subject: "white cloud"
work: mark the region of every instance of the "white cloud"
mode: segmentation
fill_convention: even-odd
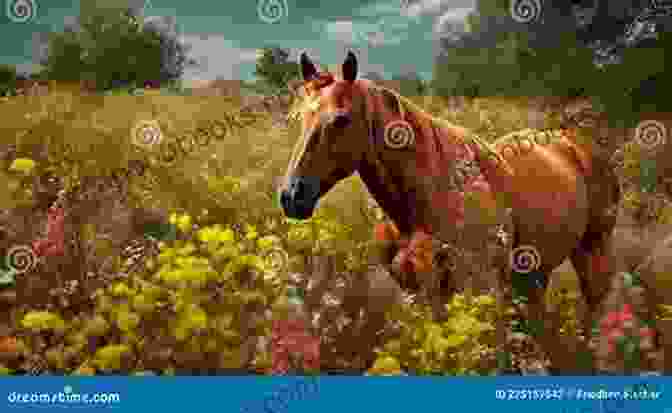
[[[44,68],[40,65],[29,61],[26,61],[15,65],[18,74],[19,73],[25,75],[30,75],[28,74],[36,73],[43,69]]]
[[[473,9],[476,5],[476,0],[421,0],[412,2],[408,7],[402,9],[402,14],[403,14],[409,17],[430,16],[438,16],[443,14],[448,11],[459,9]]]
[[[402,9],[402,13],[407,16],[412,17],[418,17],[422,15],[430,15],[437,14],[441,6],[442,0],[421,0],[410,4],[406,7]]]
[[[325,32],[328,37],[332,40],[343,42],[349,42],[354,43],[358,41],[357,36],[358,32],[355,31],[355,24],[351,21],[342,20],[338,21],[328,22],[324,27]]]
[[[378,21],[375,25],[375,29],[363,29],[361,39],[371,47],[389,44],[398,44],[407,37],[408,29],[410,24],[420,22],[422,17],[428,17],[433,20],[432,31],[425,36],[426,40],[435,40],[439,38],[454,37],[465,31],[464,24],[465,17],[474,9],[476,0],[409,0],[406,5],[402,0],[393,2],[385,1],[372,4],[355,11],[354,16],[377,17]],[[357,31],[357,24],[353,29]]]
[[[371,47],[377,47],[385,45],[395,45],[407,38],[408,23],[407,19],[392,16],[378,19],[375,23],[350,21],[320,22],[313,22],[313,28],[323,28],[329,40],[352,45],[361,44]]]
[[[199,62],[201,67],[193,68],[187,68],[183,76],[184,80],[214,80],[215,78],[234,79],[240,79],[241,75],[239,69],[240,65],[252,63],[256,61],[257,49],[247,49],[238,47],[236,43],[225,39],[222,35],[212,34],[205,36],[201,34],[188,34],[181,37],[183,41],[191,46],[189,53],[189,57],[195,59]]]
[[[433,27],[433,32],[439,34],[444,34],[448,35],[464,31],[465,25],[464,23],[466,16],[474,9],[470,8],[456,8],[448,11],[440,15],[436,20]]]

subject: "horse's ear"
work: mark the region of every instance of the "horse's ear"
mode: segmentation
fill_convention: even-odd
[[[309,81],[313,79],[317,76],[317,70],[315,66],[304,51],[300,56],[300,61],[301,71],[302,77],[304,81]]]
[[[349,50],[346,59],[342,66],[342,71],[344,81],[352,82],[356,79],[358,70],[358,65],[356,56]]]

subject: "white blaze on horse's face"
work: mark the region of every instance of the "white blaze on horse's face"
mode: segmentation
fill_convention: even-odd
[[[306,219],[311,216],[320,197],[330,190],[337,182],[349,176],[355,171],[357,163],[363,155],[366,142],[366,135],[360,138],[361,134],[357,129],[363,125],[355,114],[361,112],[355,80],[357,75],[357,59],[350,51],[342,67],[343,79],[336,79],[332,73],[319,73],[305,53],[301,55],[300,65],[304,81],[305,97],[299,110],[302,125],[302,131],[293,153],[286,176],[285,186],[281,191],[280,200],[286,216],[297,219]]]

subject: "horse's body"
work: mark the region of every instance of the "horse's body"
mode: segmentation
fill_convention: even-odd
[[[590,147],[580,146],[573,141],[570,131],[559,131],[560,136],[547,145],[537,144],[529,151],[520,151],[505,158],[514,171],[514,176],[501,178],[503,190],[510,191],[517,245],[534,245],[542,258],[540,271],[549,273],[569,257],[575,266],[583,266],[574,252],[581,246],[586,252],[600,252],[595,249],[603,248],[614,227],[616,220],[615,207],[619,201],[620,193],[617,178],[607,160],[590,154]],[[494,145],[497,150],[506,154],[515,133],[496,141]],[[599,299],[597,294],[588,299]],[[539,132],[530,134],[538,136]]]
[[[357,171],[373,196],[407,239],[418,233],[429,233],[438,239],[455,242],[467,249],[483,251],[487,257],[482,260],[497,267],[501,288],[510,282],[510,250],[522,245],[535,247],[541,259],[540,271],[548,274],[564,260],[570,258],[579,275],[583,291],[590,307],[594,308],[607,287],[606,277],[597,274],[591,260],[603,253],[615,222],[611,209],[618,201],[618,183],[607,162],[574,142],[569,131],[563,131],[549,143],[517,141],[511,136],[500,139],[491,147],[464,129],[432,117],[392,91],[378,88],[367,80],[356,80],[357,65],[355,56],[350,53],[343,67],[343,80],[335,80],[331,74],[318,73],[305,54],[301,62],[309,104],[303,114],[303,136],[291,161],[281,199],[286,216],[302,219],[310,217],[319,198],[331,189],[335,183]],[[558,343],[557,326],[546,326],[552,329],[539,338],[555,363],[567,362]],[[386,139],[387,126],[400,121],[410,128],[415,138],[404,144]],[[494,231],[509,228],[513,239],[495,253],[486,248]],[[530,298],[531,317],[545,321],[542,300],[544,287],[534,292]],[[502,204],[500,194],[508,194],[508,203]],[[497,325],[501,340],[504,327]]]

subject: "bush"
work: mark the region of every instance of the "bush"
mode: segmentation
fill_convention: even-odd
[[[393,315],[393,320],[398,320],[400,332],[399,337],[389,341],[378,352],[378,357],[370,373],[375,374],[394,374],[402,371],[417,375],[446,375],[489,374],[494,372],[493,360],[494,344],[494,299],[489,296],[475,297],[472,303],[466,303],[464,295],[457,295],[447,306],[449,318],[445,323],[432,322],[431,310],[414,305],[403,308]]]
[[[271,270],[271,264],[262,258],[265,252],[278,247],[273,237],[260,237],[251,230],[241,239],[237,239],[233,229],[220,226],[209,226],[193,231],[189,216],[177,218],[181,239],[161,246],[161,251],[156,260],[146,261],[145,270],[94,292],[95,304],[91,312],[78,314],[66,322],[57,314],[41,311],[25,313],[21,324],[31,352],[39,353],[39,336],[46,332],[52,335],[46,354],[49,370],[98,372],[156,370],[165,371],[178,370],[240,369],[250,362],[250,356],[243,353],[244,345],[251,338],[264,335],[269,327],[264,315],[283,287],[280,274]]]

